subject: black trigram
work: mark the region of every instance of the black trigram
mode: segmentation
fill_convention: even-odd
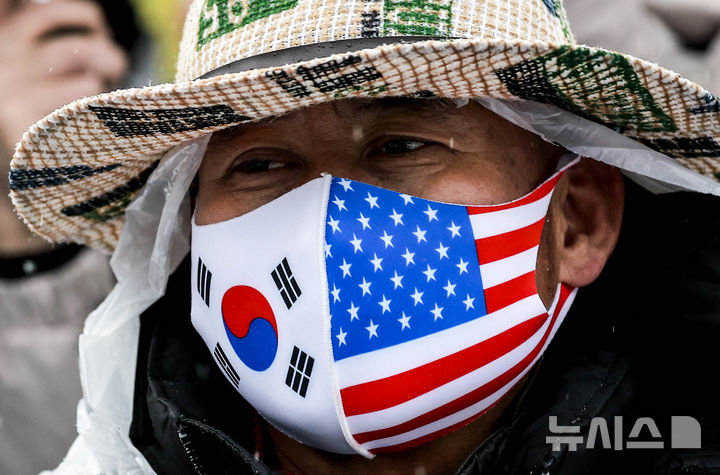
[[[274,81],[283,89],[291,95],[297,98],[306,97],[312,94],[295,76],[291,75],[284,71],[271,71],[266,73],[266,76]]]
[[[189,107],[170,109],[153,109],[149,110],[96,106],[88,106],[91,110],[115,136],[122,137],[150,136],[163,134],[167,135],[225,125],[240,123],[251,119],[250,117],[238,114],[230,106],[221,104],[212,106],[198,107]]]
[[[324,93],[348,89],[352,90],[364,83],[373,81],[382,77],[381,73],[371,66],[363,68],[358,68],[357,65],[362,63],[362,58],[357,55],[348,55],[338,61],[334,59],[311,67],[299,66],[296,71],[303,80],[311,82],[318,91]],[[341,75],[341,72],[350,66],[357,68]]]
[[[301,294],[301,290],[293,276],[286,257],[282,261],[271,274],[274,281],[288,309],[292,306]]]
[[[239,376],[228,360],[226,355],[221,347],[219,343],[215,346],[214,355],[220,367],[226,375],[237,388],[240,380]]]
[[[314,363],[314,358],[308,355],[297,347],[294,347],[289,368],[287,374],[285,384],[301,396],[305,397],[312,372]]]
[[[94,168],[87,165],[77,165],[57,167],[50,167],[39,169],[11,169],[9,177],[10,179],[10,188],[13,190],[23,190],[63,185],[70,182],[79,180],[93,176],[97,174],[103,174],[122,166],[119,162],[104,167]]]
[[[198,259],[197,274],[197,289],[201,297],[209,307],[210,290],[212,274],[202,261],[201,259]]]

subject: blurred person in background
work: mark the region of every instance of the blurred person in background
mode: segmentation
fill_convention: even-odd
[[[74,435],[75,409],[81,394],[77,360],[77,340],[84,319],[112,288],[114,278],[105,255],[77,245],[53,245],[28,231],[14,213],[9,197],[8,172],[14,147],[27,127],[40,118],[74,99],[97,94],[128,83],[130,55],[140,35],[130,5],[123,1],[54,0],[34,1],[0,0],[0,176],[0,286],[0,474],[31,474],[52,466],[68,448]],[[73,175],[71,166],[46,179],[63,180]]]

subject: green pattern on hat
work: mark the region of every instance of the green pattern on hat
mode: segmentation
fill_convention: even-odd
[[[198,50],[204,45],[212,40],[224,35],[258,20],[293,8],[297,6],[299,0],[249,0],[247,11],[244,10],[244,2],[236,1],[230,5],[230,0],[205,0],[204,11],[209,14],[215,7],[217,14],[209,17],[201,16],[198,31],[198,39],[197,46]],[[231,20],[230,13],[236,17],[241,19],[239,23]],[[207,33],[213,26],[217,26],[212,33]]]
[[[647,89],[642,85],[631,64],[620,54],[594,50],[589,48],[564,46],[553,52],[498,71],[497,75],[511,93],[520,98],[556,105],[583,117],[618,130],[632,130],[642,132],[673,132],[677,130],[676,124],[657,104]]]
[[[403,1],[385,0],[384,10],[385,16],[384,31],[386,35],[413,35],[448,36],[452,25],[452,8],[453,0],[407,0]]]

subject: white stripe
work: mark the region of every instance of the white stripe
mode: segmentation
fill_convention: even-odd
[[[530,249],[503,259],[498,260],[487,264],[480,265],[480,271],[483,287],[487,289],[508,281],[535,270],[539,245]]]
[[[505,209],[497,211],[473,215],[469,215],[471,225],[473,233],[475,239],[480,239],[512,231],[526,227],[539,221],[545,218],[549,205],[551,194],[549,194],[544,197],[534,202],[514,208]]]
[[[539,343],[548,327],[550,321],[549,317],[539,330],[523,343],[497,359],[478,369],[424,394],[401,404],[379,411],[347,417],[348,426],[354,434],[391,427],[408,421],[456,399],[480,387],[509,370],[529,354]]]
[[[495,312],[454,327],[394,346],[342,359],[334,363],[339,387],[344,388],[396,375],[442,358],[492,337],[528,319],[547,312],[538,295],[534,294]]]

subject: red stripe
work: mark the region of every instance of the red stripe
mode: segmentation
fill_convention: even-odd
[[[535,270],[510,280],[486,289],[484,293],[485,299],[486,310],[488,314],[495,312],[524,298],[531,296],[537,292],[535,276]]]
[[[551,192],[553,188],[559,179],[561,174],[556,175],[529,194],[517,200],[508,203],[497,205],[493,205],[470,207],[467,208],[468,214],[473,215],[499,211],[513,208],[528,204],[537,201],[541,199]]]
[[[350,416],[383,410],[415,398],[481,367],[500,357],[531,337],[542,325],[547,318],[547,313],[530,319],[486,340],[455,353],[396,375],[341,389],[341,396],[346,417]]]
[[[512,368],[488,383],[461,397],[442,406],[405,423],[389,428],[352,435],[360,444],[401,434],[436,421],[460,411],[492,395],[516,377],[529,366],[544,346],[570,294],[572,289],[563,285],[560,291],[560,297],[551,321],[541,340],[531,352]],[[396,452],[421,445],[440,436],[453,431],[471,422],[486,412],[491,406],[460,422],[410,441],[400,444],[372,449],[372,453]]]
[[[504,233],[475,240],[479,264],[482,265],[509,257],[532,248],[539,244],[545,219],[544,218],[528,226]]]

